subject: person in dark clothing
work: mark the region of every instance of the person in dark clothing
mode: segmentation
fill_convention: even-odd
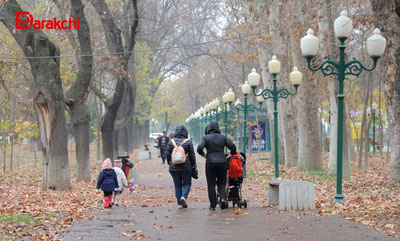
[[[221,203],[221,209],[227,208],[226,195],[225,190],[228,166],[225,156],[224,150],[225,146],[228,147],[232,155],[236,155],[236,147],[230,139],[221,134],[218,123],[212,121],[206,128],[206,134],[197,148],[197,152],[202,156],[206,158],[206,174],[208,191],[208,195],[210,203],[210,210],[215,210],[217,202],[217,198],[215,189],[216,185],[217,185]],[[203,150],[205,147],[207,150],[207,154],[206,156]]]
[[[104,208],[107,208],[112,207],[112,195],[116,188],[119,188],[117,177],[117,175],[112,166],[112,162],[108,157],[103,163],[101,172],[99,175],[96,187],[98,189],[102,188],[101,189],[104,193]]]
[[[192,174],[192,170],[197,168],[194,148],[192,143],[188,137],[188,130],[182,125],[176,126],[175,137],[169,141],[166,150],[166,155],[167,161],[169,165],[169,171],[173,179],[176,197],[179,208],[187,208],[187,201],[188,195],[190,191]],[[181,164],[172,164],[172,154],[175,147],[174,143],[175,142],[176,146],[181,146],[184,150],[186,157],[186,161]]]
[[[165,130],[164,129],[163,134],[159,139],[158,143],[158,147],[160,150],[160,154],[162,159],[162,163],[165,164],[166,157],[165,153],[166,153],[167,144],[168,144],[170,139],[168,137],[166,134],[167,134],[167,131]]]

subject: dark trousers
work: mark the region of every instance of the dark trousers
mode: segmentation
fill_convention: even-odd
[[[104,196],[108,196],[112,195],[113,192],[102,191],[104,192]]]
[[[166,159],[166,148],[160,148],[160,153],[163,165],[165,163]]]
[[[208,191],[208,195],[210,203],[210,207],[215,208],[217,203],[216,186],[217,185],[220,198],[226,200],[226,196],[225,191],[226,186],[227,170],[228,166],[225,162],[220,164],[206,164],[206,174]]]

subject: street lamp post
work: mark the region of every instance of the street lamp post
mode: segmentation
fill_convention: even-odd
[[[227,118],[228,120],[228,115],[230,112],[229,107],[230,109],[231,105],[235,98],[235,95],[231,88],[229,91],[224,94],[222,98],[222,99],[224,103],[224,122],[225,134],[226,138],[228,133],[227,131],[228,129],[228,125]]]
[[[201,118],[201,132],[200,130],[201,134],[201,139],[203,138],[204,134],[204,118],[205,110],[202,106],[199,110],[199,111]]]
[[[273,77],[273,89],[264,88],[263,90],[259,90],[256,94],[256,88],[259,84],[260,80],[260,76],[254,68],[248,76],[248,79],[250,84],[253,89],[253,94],[258,97],[262,97],[264,99],[272,99],[274,104],[274,151],[275,156],[274,160],[275,168],[275,179],[279,179],[279,164],[278,131],[278,113],[277,106],[279,99],[287,99],[291,95],[295,95],[300,84],[302,80],[302,73],[298,71],[296,67],[294,67],[294,71],[290,73],[290,79],[295,88],[295,92],[291,92],[285,88],[277,89],[277,76],[280,71],[281,64],[276,58],[276,56],[273,56],[271,61],[269,61],[268,66],[269,71]]]
[[[235,104],[235,108],[239,114],[239,111],[243,111],[243,132],[242,147],[242,151],[245,155],[246,153],[247,141],[247,136],[246,132],[247,126],[247,116],[248,112],[254,112],[261,109],[263,100],[259,101],[261,99],[257,98],[257,100],[259,103],[259,107],[256,107],[256,106],[252,104],[248,104],[248,95],[251,91],[251,87],[248,83],[248,81],[246,81],[242,86],[242,92],[244,95],[244,104],[241,104],[240,100],[238,98]]]
[[[338,123],[337,146],[337,188],[334,203],[342,202],[344,198],[342,191],[342,162],[343,140],[343,126],[344,80],[348,75],[359,76],[363,70],[372,71],[376,66],[378,60],[384,52],[386,44],[386,39],[380,35],[379,29],[375,29],[372,36],[367,39],[367,49],[369,54],[373,61],[372,67],[367,68],[354,58],[346,63],[344,53],[346,47],[345,42],[352,32],[352,20],[347,17],[347,11],[342,11],[339,17],[335,20],[334,27],[335,34],[340,42],[339,50],[340,48],[339,62],[335,61],[330,58],[322,62],[321,66],[315,67],[311,67],[311,61],[319,50],[319,39],[314,34],[313,30],[309,29],[306,36],[301,39],[301,50],[308,63],[308,68],[313,71],[321,70],[324,76],[335,75],[339,82],[338,91]]]

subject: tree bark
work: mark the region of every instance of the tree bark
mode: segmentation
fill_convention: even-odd
[[[107,5],[104,0],[92,0],[91,3],[99,14],[103,27],[104,26],[107,45],[110,52],[118,52],[122,54],[116,56],[113,69],[114,75],[117,81],[112,100],[108,100],[96,90],[96,95],[101,96],[103,101],[105,102],[106,112],[102,119],[101,128],[102,133],[103,155],[103,159],[108,158],[115,159],[114,146],[114,125],[120,105],[121,105],[125,89],[130,87],[129,79],[128,66],[136,40],[135,39],[139,22],[137,4],[137,0],[132,0],[132,4],[134,13],[134,22],[131,28],[130,38],[128,42],[127,53],[125,53],[122,41],[121,31],[117,26]]]
[[[90,182],[91,178],[90,171],[89,129],[90,125],[90,113],[87,104],[85,103],[89,92],[88,91],[92,77],[92,70],[93,60],[90,36],[90,29],[85,17],[84,10],[84,6],[80,0],[71,0],[71,16],[75,19],[80,18],[80,29],[77,30],[80,48],[80,53],[85,56],[80,57],[78,73],[75,81],[71,88],[66,93],[66,103],[70,110],[72,122],[74,130],[77,166],[77,181],[83,181]]]
[[[391,149],[391,172],[389,186],[394,186],[400,182],[400,0],[371,0],[373,11],[377,13],[376,20],[376,26],[380,28],[382,34],[387,40],[387,48],[383,57],[385,61],[387,70],[387,76],[385,86],[385,94],[387,106],[389,123],[390,123],[390,135],[391,141],[390,145]],[[397,13],[385,14],[380,14],[383,13],[393,12],[394,11]]]
[[[298,47],[298,41],[306,31],[306,28],[298,28],[290,30],[290,37],[292,61],[293,65],[299,67],[302,71],[304,73],[302,82],[298,89],[298,111],[298,115],[299,119],[298,123],[299,137],[299,150],[297,168],[301,169],[316,170],[321,169],[322,161],[322,155],[319,128],[317,100],[316,99],[317,95],[314,93],[317,93],[316,85],[314,79],[317,76],[307,71],[303,57]],[[299,22],[303,17],[302,10],[305,4],[301,1],[294,1],[289,10],[292,12],[292,22]]]
[[[33,104],[37,115],[43,154],[44,158],[42,180],[42,187],[44,190],[49,189],[70,189],[70,177],[68,161],[67,136],[66,126],[64,97],[59,69],[60,65],[60,59],[56,57],[52,58],[32,58],[28,59],[31,66],[31,71],[35,81]],[[6,26],[17,42],[27,57],[50,56],[59,56],[59,50],[55,44],[49,40],[43,32],[32,28],[20,30],[15,28],[15,21],[16,11],[23,11],[16,0],[10,0],[0,4],[0,20]]]

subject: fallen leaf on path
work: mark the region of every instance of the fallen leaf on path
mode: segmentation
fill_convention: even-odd
[[[245,215],[249,214],[245,212],[239,209],[239,210],[234,211],[233,214],[236,215]]]

